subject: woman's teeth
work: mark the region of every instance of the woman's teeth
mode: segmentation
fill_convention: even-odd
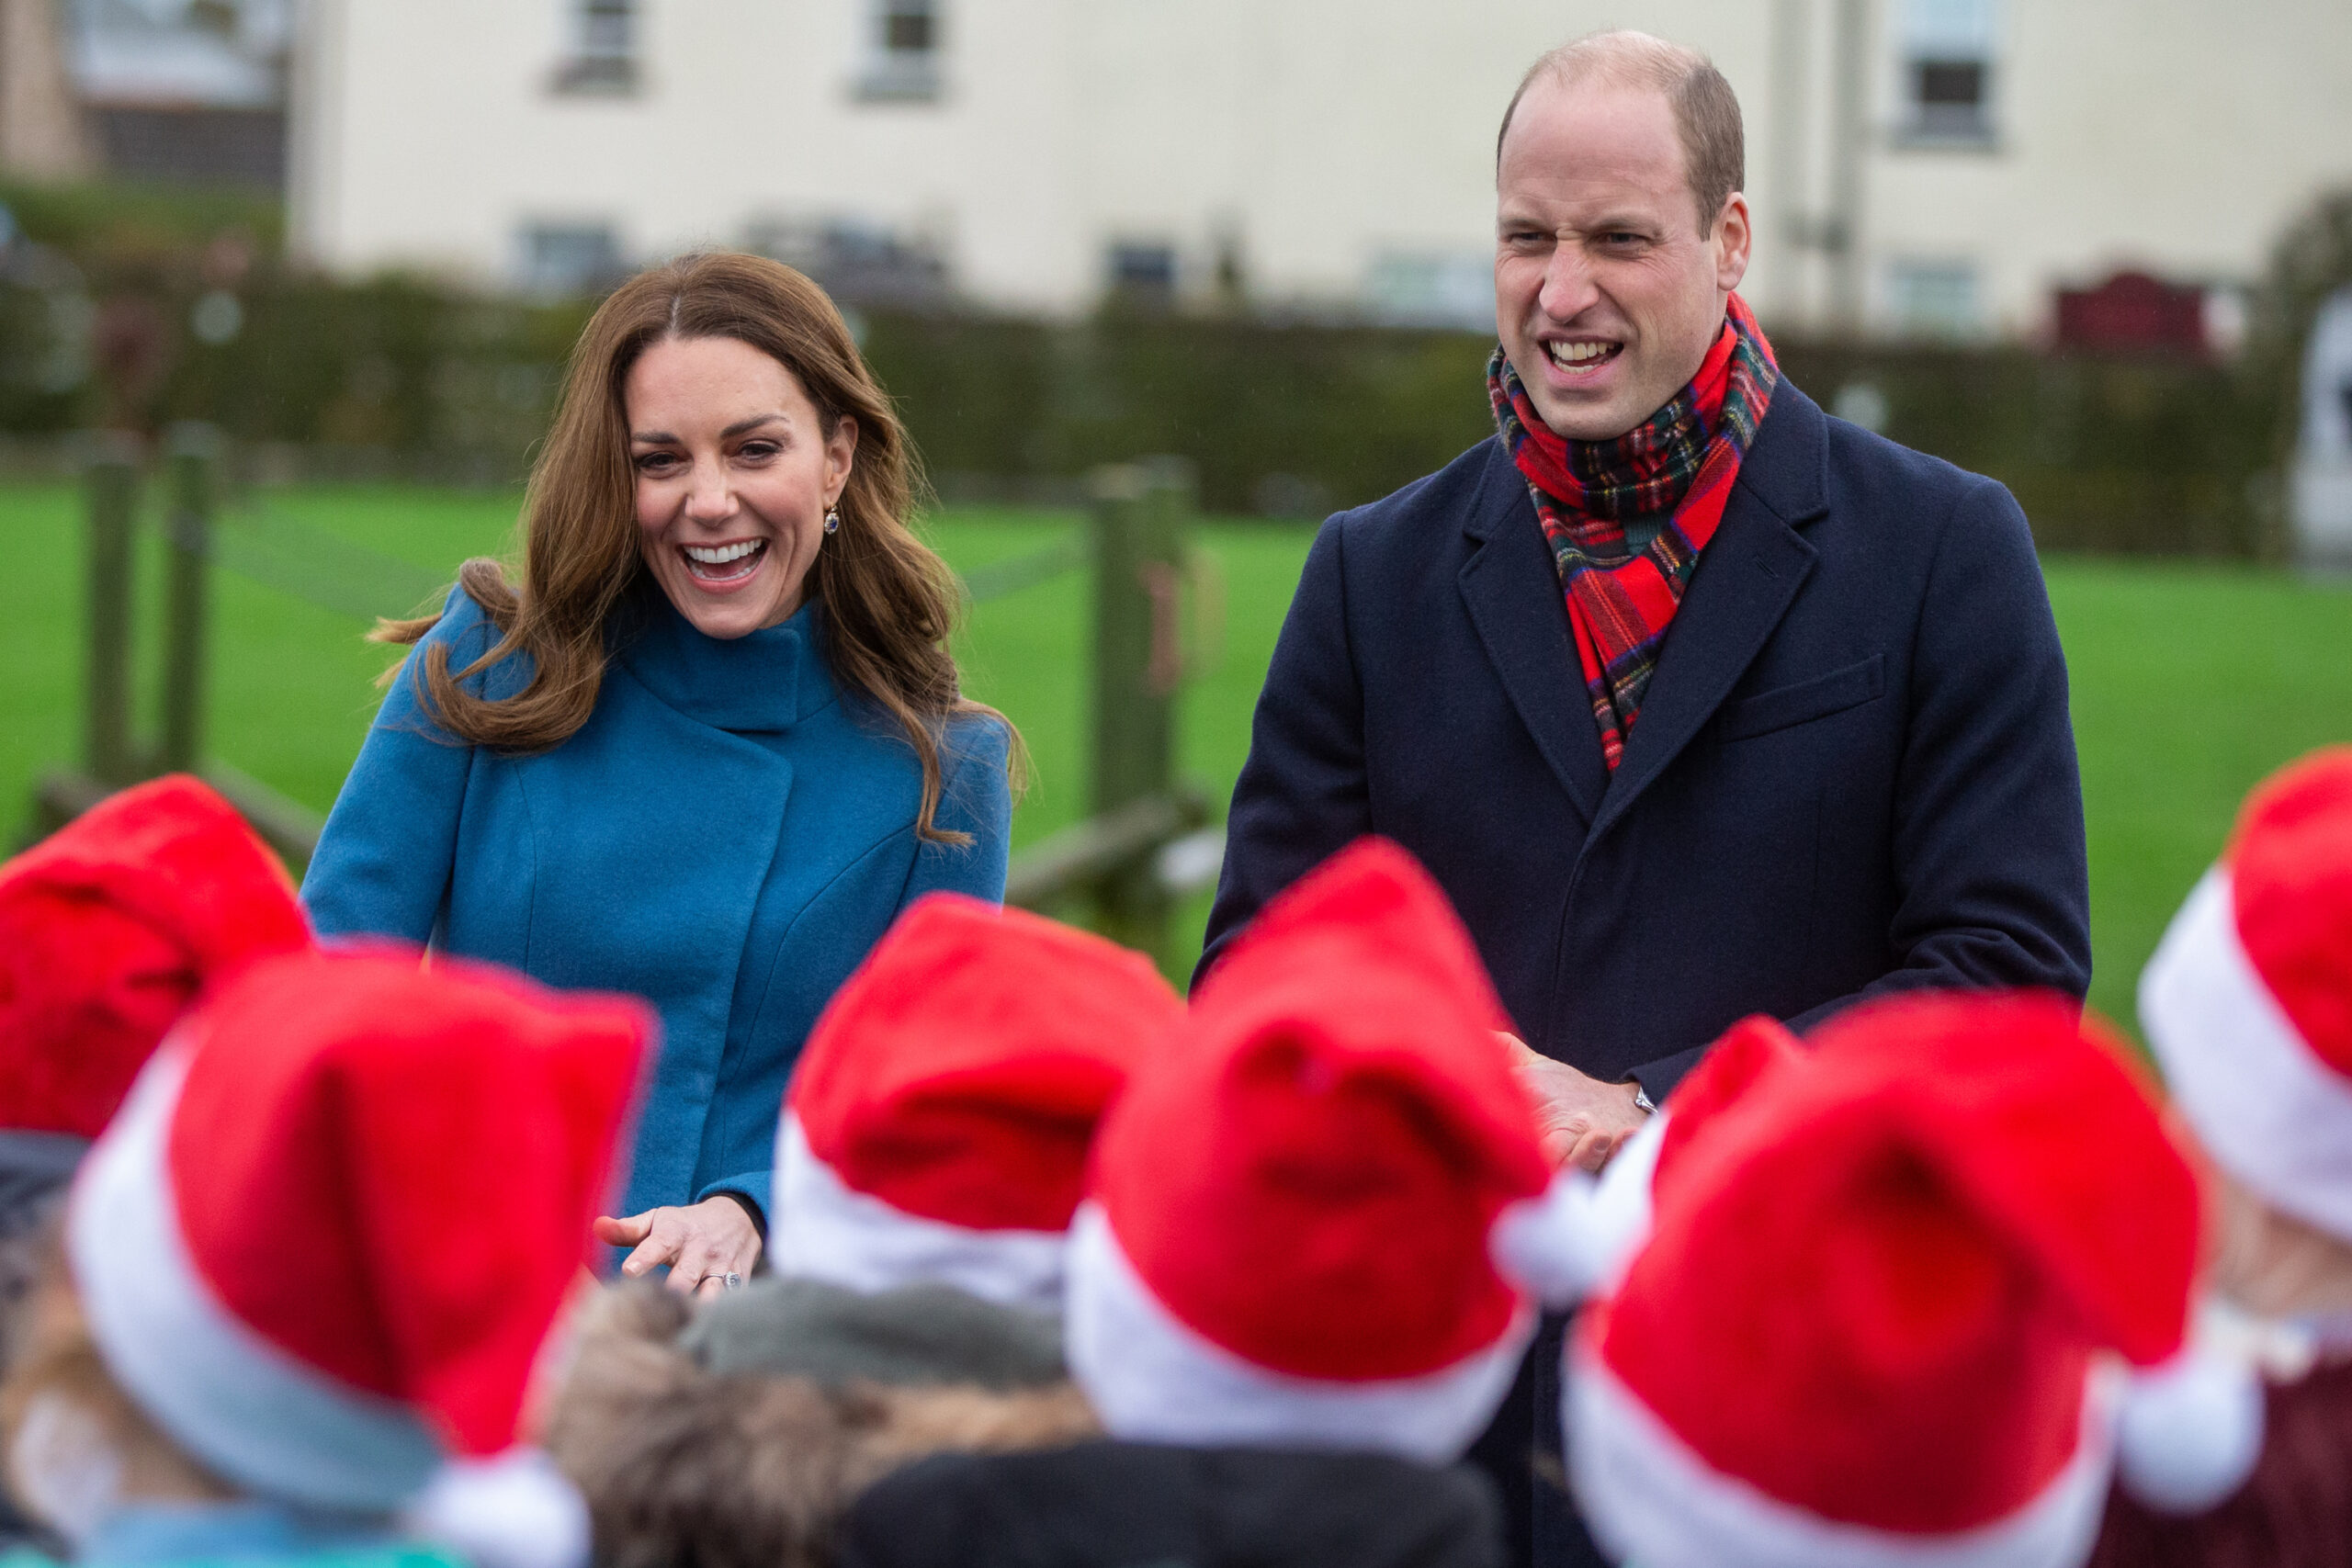
[[[747,575],[756,568],[767,547],[766,540],[753,540],[716,547],[681,546],[691,575],[702,581],[731,581]]]

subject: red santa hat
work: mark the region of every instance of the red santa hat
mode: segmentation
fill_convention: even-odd
[[[2323,750],[2280,772],[2254,793],[2244,808],[2233,844],[2188,897],[2141,978],[2140,1012],[2143,1029],[2181,1111],[2218,1165],[2269,1204],[2340,1238],[2352,1240],[2352,746]]]
[[[1807,1050],[1785,1025],[1760,1013],[1739,1021],[1711,1046],[1699,1064],[1682,1078],[1651,1122],[1659,1139],[1652,1187],[1670,1183],[1691,1146],[1721,1120],[1755,1097],[1778,1074],[1804,1065]]]
[[[172,775],[121,792],[0,868],[0,1129],[86,1139],[97,1135],[167,1028],[202,990],[256,957],[307,946],[310,932],[285,870],[225,800],[194,777]]]
[[[1505,1213],[1539,1205],[1550,1178],[1532,1104],[1492,1027],[1502,1013],[1466,933],[1430,877],[1395,844],[1366,839],[1336,856],[1265,909],[1197,995],[1181,1039],[1144,1065],[1106,1122],[1073,1237],[1065,1337],[1073,1372],[1114,1435],[1136,1441],[1372,1449],[1432,1461],[1453,1459],[1486,1424],[1510,1382],[1535,1319],[1527,1293],[1492,1260],[1493,1231]]]
[[[1571,1303],[1613,1287],[1623,1268],[1647,1240],[1657,1187],[1679,1166],[1693,1140],[1742,1100],[1774,1070],[1804,1058],[1804,1047],[1783,1025],[1762,1014],[1740,1020],[1716,1042],[1611,1161],[1597,1183],[1555,1179],[1544,1204],[1506,1213],[1496,1236],[1497,1255],[1512,1275],[1532,1285],[1548,1302]]]
[[[1057,1308],[1068,1231],[1099,1122],[1135,1065],[1181,1021],[1183,1005],[1145,956],[1039,916],[945,893],[922,898],[894,925],[820,1018],[796,1069],[780,1129],[769,1248],[776,1269],[870,1292],[919,1281],[945,1283],[1004,1303]]]
[[[186,1020],[152,1059],[76,1179],[67,1217],[67,1253],[91,1332],[115,1380],[164,1432],[213,1472],[253,1494],[323,1510],[372,1514],[409,1507],[412,1528],[483,1561],[560,1565],[585,1556],[585,1514],[541,1454],[514,1447],[526,1389],[562,1298],[580,1273],[653,1020],[628,998],[556,994],[495,969],[437,957],[428,971],[411,952],[354,950],[279,957],[254,966]]]
[[[1569,1348],[1565,1416],[1571,1475],[1588,1519],[1607,1550],[1652,1568],[1907,1564],[2064,1568],[2088,1554],[2120,1448],[2125,1483],[2159,1506],[2202,1507],[2235,1488],[2259,1450],[2260,1396],[2245,1372],[2185,1348],[2201,1221],[2198,1179],[2118,1042],[2058,998],[1925,995],[1852,1010],[1815,1033],[1811,1057],[1770,1067],[1685,1149],[1658,1188],[1653,1234],[1613,1292],[1579,1317]]]

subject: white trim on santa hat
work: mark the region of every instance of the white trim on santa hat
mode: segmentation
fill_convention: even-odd
[[[582,1568],[593,1556],[593,1522],[590,1509],[579,1490],[543,1450],[519,1446],[487,1459],[458,1461],[444,1466],[399,1516],[400,1529],[418,1540],[451,1550],[469,1568]]]
[[[1716,1470],[1689,1447],[1572,1335],[1563,1412],[1567,1467],[1578,1501],[1597,1542],[1614,1558],[1651,1568],[2073,1568],[2086,1558],[2103,1517],[2110,1470],[2110,1379],[2094,1377],[2086,1393],[2081,1437],[2067,1466],[2036,1498],[2007,1517],[1961,1534],[1915,1536],[1825,1519]]]
[[[2238,934],[2232,882],[2227,868],[2217,866],[2193,890],[2141,976],[2140,1019],[2177,1103],[2217,1162],[2274,1206],[2342,1237],[2352,1238],[2352,1083],[2314,1055],[2248,957]]]
[[[1283,1447],[1384,1451],[1430,1463],[1455,1461],[1488,1422],[1510,1386],[1536,1325],[1533,1311],[1522,1308],[1496,1344],[1431,1373],[1412,1378],[1353,1382],[1289,1376],[1254,1365],[1182,1324],[1159,1303],[1136,1271],[1101,1209],[1091,1201],[1080,1206],[1071,1232],[1065,1344],[1072,1373],[1113,1435],[1126,1440],[1194,1445]]]
[[[194,1264],[178,1224],[165,1158],[167,1136],[190,1054],[183,1042],[167,1041],[142,1071],[112,1124],[91,1151],[74,1191],[67,1222],[67,1247],[84,1312],[108,1370],[139,1405],[181,1447],[220,1475],[257,1494],[322,1508],[371,1513],[390,1512],[419,1492],[443,1461],[442,1447],[407,1405],[344,1383],[259,1336],[221,1303]]]
[[[784,1274],[815,1279],[868,1293],[922,1281],[948,1285],[1000,1304],[1053,1311],[1059,1309],[1067,1238],[1063,1232],[972,1229],[907,1213],[876,1197],[852,1190],[811,1148],[796,1114],[786,1111],[780,1126],[769,1249],[774,1269]]]
[[[1490,1253],[1498,1269],[1552,1307],[1573,1306],[1592,1294],[1611,1291],[1648,1239],[1652,1224],[1655,1173],[1671,1110],[1661,1107],[1619,1151],[1598,1179],[1573,1167],[1556,1173],[1543,1196],[1507,1204],[1490,1230]]]

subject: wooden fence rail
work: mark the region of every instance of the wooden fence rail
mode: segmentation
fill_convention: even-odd
[[[1163,458],[1099,469],[1090,485],[1093,598],[1093,656],[1091,692],[1091,816],[1024,852],[1008,879],[1007,902],[1048,910],[1082,901],[1089,924],[1168,964],[1174,956],[1171,920],[1175,902],[1199,880],[1187,860],[1215,874],[1214,856],[1162,853],[1176,843],[1204,844],[1194,834],[1215,835],[1205,797],[1178,782],[1176,733],[1177,702],[1186,671],[1184,606],[1189,524],[1196,510],[1196,483],[1191,466],[1182,459]]]
[[[1103,469],[1091,478],[1089,524],[1079,536],[973,571],[965,587],[975,604],[1021,591],[1071,570],[1088,570],[1093,582],[1089,818],[1032,846],[1012,863],[1007,902],[1079,918],[1167,963],[1172,956],[1171,914],[1179,898],[1214,878],[1223,844],[1204,794],[1179,782],[1175,728],[1180,690],[1188,672],[1187,599],[1198,602],[1188,539],[1197,491],[1190,464],[1167,457]],[[85,717],[80,765],[49,771],[35,787],[35,833],[51,832],[119,788],[165,771],[194,771],[220,790],[299,874],[315,850],[323,818],[209,754],[205,738],[209,640],[209,571],[219,564],[342,614],[406,613],[417,589],[416,571],[319,536],[320,570],[306,566],[300,525],[276,519],[274,529],[220,525],[221,440],[209,426],[180,425],[166,434],[162,464],[165,486],[160,733],[147,745],[133,731],[132,625],[143,457],[135,437],[109,434],[92,442],[85,469],[87,555]]]

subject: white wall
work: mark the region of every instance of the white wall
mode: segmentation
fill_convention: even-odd
[[[1009,297],[1041,303],[1067,297],[1091,278],[1065,241],[1070,107],[1052,0],[990,0],[991,28],[954,38],[951,96],[940,107],[853,104],[847,89],[858,59],[852,6],[801,0],[656,0],[646,7],[645,86],[630,96],[558,96],[547,85],[566,52],[566,6],[554,0],[314,0],[305,31],[316,81],[297,101],[298,139],[318,152],[318,167],[297,180],[293,219],[298,240],[321,261],[345,269],[411,264],[492,278],[511,269],[517,230],[527,221],[612,221],[630,254],[648,258],[698,243],[736,243],[757,217],[853,215],[946,231],[959,261]]]
[[[1827,312],[1826,261],[1789,241],[1790,212],[1821,213],[1828,187],[1831,0],[947,0],[944,98],[932,106],[855,101],[866,0],[643,0],[645,87],[632,97],[565,97],[547,85],[568,42],[566,0],[307,0],[295,96],[294,233],[316,258],[345,270],[412,264],[490,280],[512,274],[519,227],[531,220],[609,221],[639,261],[700,243],[738,243],[756,218],[856,218],[936,238],[966,292],[1002,307],[1072,311],[1092,301],[1113,238],[1170,241],[1198,278],[1222,235],[1234,241],[1261,299],[1347,302],[1385,254],[1475,260],[1490,250],[1492,141],[1500,111],[1524,64],[1551,44],[1603,24],[1639,25],[1710,51],[1742,96],[1761,242],[1747,293],[1777,320]],[[2256,27],[2222,0],[2005,0],[1997,140],[1989,151],[1906,151],[1887,136],[1900,87],[1890,0],[1879,0],[1861,233],[1873,320],[1889,325],[1882,279],[1903,258],[1962,261],[1978,273],[1987,331],[2035,330],[2054,282],[2091,279],[2127,260],[2169,274],[2250,276],[2281,225],[2324,184],[2352,181],[2352,9],[2342,0],[2266,0]],[[1775,67],[1775,28],[1805,40],[1801,76]]]
[[[1989,327],[2014,335],[2043,328],[2052,284],[2093,282],[2126,264],[2184,278],[2245,279],[2258,275],[2278,233],[2322,188],[2352,183],[2352,6],[2340,0],[2264,0],[2258,7],[2204,0],[2008,0],[2004,19],[2007,47],[1996,89],[1998,140],[1994,152],[1878,150],[1871,163],[1865,235],[1881,257],[1946,254],[1974,259],[1984,279]],[[1882,103],[1894,97],[1890,68]]]

